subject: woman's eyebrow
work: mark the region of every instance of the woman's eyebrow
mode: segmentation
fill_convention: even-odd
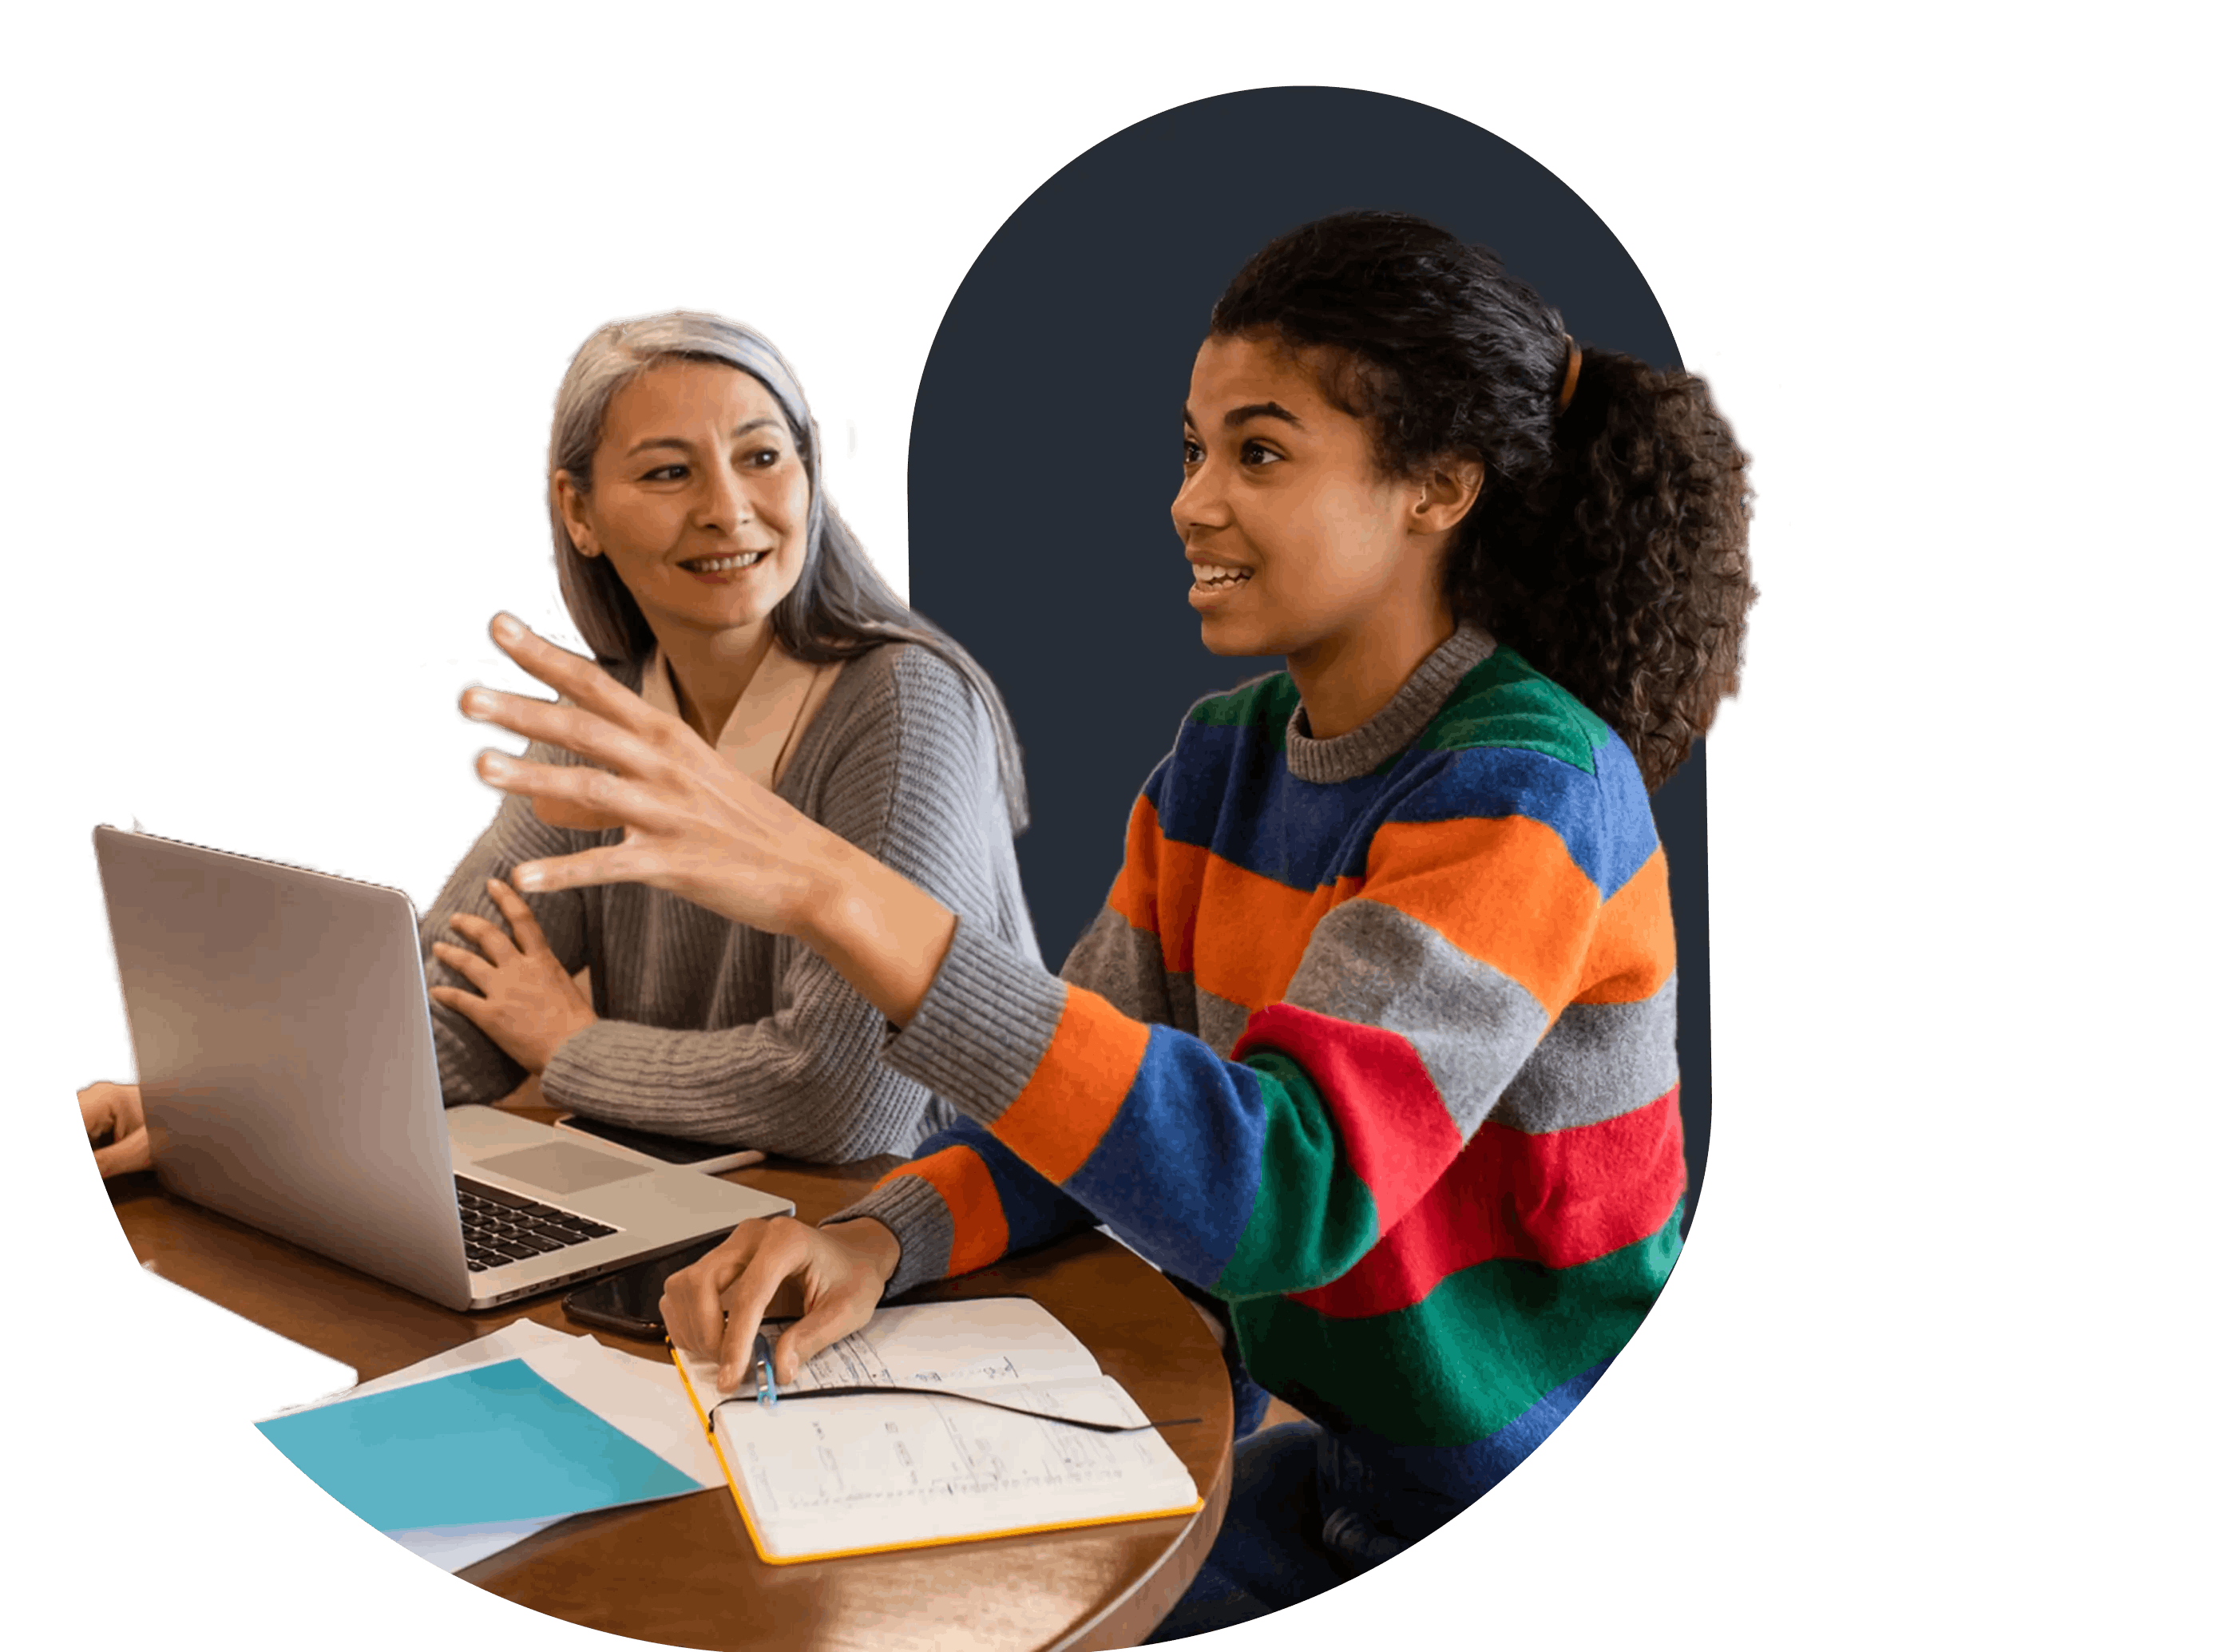
[[[1236,407],[1224,415],[1222,421],[1224,428],[1233,428],[1261,416],[1273,417],[1303,428],[1304,421],[1279,402],[1271,401]],[[1196,428],[1196,421],[1186,402],[1180,411],[1185,427]]]
[[[647,438],[634,445],[625,456],[634,456],[655,448],[674,448],[688,451],[692,444],[685,438],[674,436]],[[734,441],[759,428],[777,428],[778,421],[764,415],[742,423],[730,434]]]
[[[1303,428],[1303,421],[1279,402],[1269,401],[1233,408],[1224,415],[1223,425],[1226,428],[1237,427],[1254,418],[1262,416],[1276,418]]]

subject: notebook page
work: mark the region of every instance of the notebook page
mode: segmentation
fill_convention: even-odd
[[[721,1408],[714,1419],[762,1546],[774,1557],[841,1552],[1187,1509],[1199,1500],[1187,1470],[1157,1431],[1106,1436],[940,1397],[902,1395],[817,1400],[810,1394],[767,1408],[748,1403]],[[1098,1421],[1139,1423],[1141,1412],[1112,1378],[1100,1377],[1007,1385],[980,1390],[1009,1403]]]
[[[940,1397],[905,1393],[817,1398],[817,1387],[945,1388],[1086,1421],[1141,1425],[1145,1414],[1054,1317],[1026,1298],[999,1298],[880,1309],[863,1329],[813,1359],[774,1406],[719,1403],[714,1362],[677,1354],[687,1388],[710,1418],[759,1545],[768,1558],[782,1559],[953,1540],[1011,1530],[1185,1511],[1199,1504],[1187,1470],[1156,1430],[1109,1436]]]
[[[980,1388],[1031,1381],[1094,1377],[1101,1374],[1093,1357],[1052,1314],[1028,1297],[1002,1297],[879,1309],[867,1325],[812,1358],[782,1393],[807,1392],[820,1388],[868,1384],[923,1387]]]

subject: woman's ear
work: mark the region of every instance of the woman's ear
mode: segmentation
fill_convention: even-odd
[[[1418,481],[1418,497],[1410,512],[1410,529],[1417,533],[1442,534],[1453,529],[1465,519],[1480,494],[1485,477],[1485,465],[1477,459],[1456,455],[1439,461]]]
[[[588,559],[595,559],[601,555],[588,520],[587,498],[577,488],[572,476],[565,469],[555,471],[552,480],[555,498],[572,543],[578,553]]]

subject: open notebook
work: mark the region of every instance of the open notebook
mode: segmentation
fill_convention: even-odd
[[[816,1390],[871,1384],[980,1394],[1007,1404],[1100,1423],[1144,1424],[1144,1414],[1059,1321],[1029,1298],[1006,1297],[880,1309],[866,1327],[815,1357],[770,1407],[754,1403],[752,1373],[734,1403],[716,1388],[714,1362],[674,1355],[686,1387],[708,1428],[758,1554],[772,1563],[1193,1512],[1203,1504],[1188,1471],[1155,1428],[1109,1435],[938,1395],[816,1396]]]

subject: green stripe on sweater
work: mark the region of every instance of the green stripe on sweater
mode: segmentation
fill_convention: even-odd
[[[1295,683],[1286,673],[1278,672],[1252,680],[1229,693],[1209,697],[1191,707],[1188,721],[1206,726],[1258,727],[1263,734],[1279,747],[1286,740],[1286,726],[1300,697]]]
[[[1465,674],[1444,708],[1416,743],[1418,749],[1437,751],[1492,747],[1532,750],[1592,773],[1597,772],[1593,752],[1610,737],[1610,730],[1573,696],[1530,666],[1514,649],[1503,646]]]
[[[1260,1089],[1266,1120],[1259,1183],[1250,1217],[1213,1290],[1232,1301],[1316,1288],[1341,1276],[1374,1244],[1378,1233],[1375,1200],[1349,1164],[1337,1129],[1309,1077],[1293,1059],[1277,1052],[1262,1050],[1246,1058]]]
[[[1506,1259],[1483,1263],[1444,1279],[1425,1301],[1400,1311],[1359,1319],[1333,1319],[1281,1297],[1235,1304],[1232,1313],[1245,1363],[1256,1381],[1277,1392],[1302,1388],[1352,1420],[1400,1444],[1459,1446],[1486,1438],[1514,1420],[1558,1384],[1618,1352],[1636,1330],[1672,1267],[1679,1245],[1679,1206],[1662,1231],[1589,1264],[1563,1269]],[[1484,1357],[1463,1364],[1452,1354],[1475,1345]]]

